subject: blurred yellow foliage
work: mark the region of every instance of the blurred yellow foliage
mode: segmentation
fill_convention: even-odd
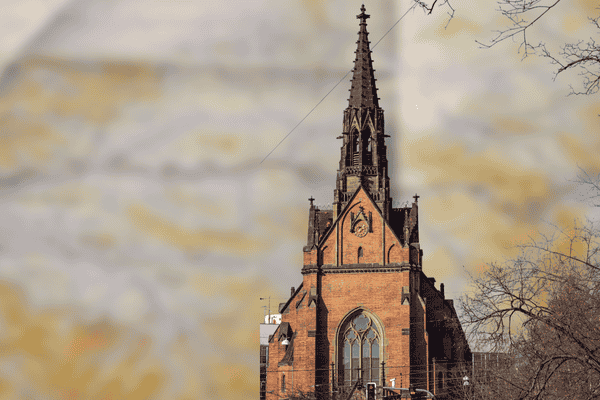
[[[225,209],[223,206],[223,202],[211,199],[194,192],[191,188],[180,185],[172,188],[170,187],[165,188],[165,197],[173,202],[177,207],[188,208],[200,214],[209,215],[213,217],[225,217],[233,212],[233,209]]]
[[[227,232],[205,229],[188,229],[155,214],[142,204],[129,206],[127,213],[132,224],[146,234],[179,248],[187,252],[208,251],[228,254],[232,253],[247,256],[266,250],[268,244],[263,241],[253,237],[242,231],[231,231]]]
[[[525,119],[521,119],[505,117],[495,118],[494,123],[495,127],[501,134],[505,135],[506,133],[515,134],[527,134],[531,133],[535,131],[535,127],[529,122]]]
[[[90,246],[99,250],[106,250],[111,248],[115,245],[116,241],[115,237],[109,233],[103,232],[99,232],[97,233],[93,233],[82,235],[80,237],[80,242],[85,245]]]
[[[441,38],[447,39],[460,35],[467,34],[471,38],[475,35],[483,32],[482,26],[472,20],[460,16],[456,16],[446,25],[447,15],[443,13],[439,13],[439,19],[441,19],[437,25],[436,23],[435,35]]]
[[[456,144],[444,147],[432,139],[426,139],[411,143],[406,153],[409,164],[425,171],[429,183],[446,186],[461,183],[477,188],[487,189],[493,193],[493,201],[500,210],[504,204],[508,203],[518,209],[527,204],[533,198],[547,199],[551,193],[551,180],[543,171],[519,165],[504,154],[491,149],[484,152],[474,153],[469,153],[464,145]]]
[[[105,60],[87,63],[63,58],[32,55],[18,61],[18,72],[0,99],[0,168],[8,168],[24,165],[40,166],[49,162],[55,152],[67,150],[67,139],[49,124],[47,116],[53,114],[63,117],[80,117],[93,124],[105,124],[114,119],[125,104],[134,101],[149,101],[159,97],[162,74],[161,69],[142,62],[137,62]],[[52,81],[51,86],[46,80]]]
[[[593,143],[585,143],[578,137],[572,134],[563,132],[558,134],[558,139],[562,149],[570,159],[590,174],[596,174],[600,169],[600,160],[597,156],[597,152],[600,147],[600,141]],[[587,137],[583,140],[593,140],[594,138]]]
[[[564,14],[562,21],[563,29],[568,33],[572,33],[578,30],[583,26],[589,23],[589,21],[586,17],[588,15],[583,15],[579,12],[572,12],[574,11]]]
[[[124,354],[119,346],[124,337],[124,327],[111,323],[106,319],[90,324],[71,323],[72,310],[58,309],[35,312],[27,305],[26,298],[18,287],[4,282],[0,286],[0,315],[4,328],[0,346],[1,362],[11,359],[18,359],[25,386],[21,390],[42,393],[54,399],[145,399],[160,392],[165,382],[164,366],[156,360],[152,360],[146,355],[151,340],[146,336],[135,335],[138,344],[127,347]],[[12,379],[9,385],[7,377],[0,377],[0,396],[10,399],[21,379]],[[108,354],[117,355],[116,359],[109,361]],[[107,367],[107,361],[114,364]]]
[[[600,14],[600,10],[598,9],[599,5],[597,0],[576,0],[575,3],[578,6],[583,10],[584,14],[582,17],[583,20],[586,21],[588,17],[596,17]]]

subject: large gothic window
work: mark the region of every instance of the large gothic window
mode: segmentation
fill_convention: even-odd
[[[380,349],[380,336],[378,330],[367,315],[361,313],[354,317],[346,326],[341,338],[343,370],[342,371],[344,384],[349,385],[354,383],[358,378],[359,370],[362,371],[363,382],[379,382],[379,371],[380,363],[379,359]]]

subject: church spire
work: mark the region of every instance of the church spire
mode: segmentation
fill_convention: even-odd
[[[360,14],[356,16],[360,21],[360,29],[358,33],[359,37],[357,43],[356,57],[354,63],[352,83],[350,93],[349,106],[354,107],[370,106],[378,107],[378,103],[377,90],[375,82],[373,64],[371,57],[371,52],[369,46],[366,18],[367,19],[371,16],[365,13],[366,10],[363,3]]]
[[[344,112],[343,128],[342,137],[343,141],[340,164],[337,176],[337,184],[334,192],[333,219],[337,218],[348,203],[351,197],[360,186],[364,187],[376,203],[387,220],[391,209],[391,200],[389,192],[389,179],[387,173],[387,163],[384,128],[384,121],[383,110],[379,107],[371,56],[365,20],[369,17],[363,4],[360,14],[356,17],[360,20],[355,62],[350,92],[349,105]]]

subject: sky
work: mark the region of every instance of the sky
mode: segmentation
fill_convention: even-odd
[[[38,399],[255,399],[258,395],[258,328],[270,299],[272,313],[302,281],[302,248],[306,241],[309,196],[322,206],[331,205],[340,153],[343,110],[347,107],[350,75],[335,87],[352,67],[361,1],[211,1],[3,0],[0,5],[0,219],[0,399],[25,398]],[[446,297],[458,298],[470,290],[468,274],[512,254],[511,246],[543,232],[569,228],[577,220],[593,215],[584,187],[574,182],[580,168],[599,173],[598,96],[569,96],[570,84],[580,89],[579,76],[569,71],[553,79],[555,68],[547,59],[520,55],[517,42],[506,41],[484,50],[475,41],[487,43],[507,24],[488,1],[452,1],[456,14],[448,24],[447,7],[426,15],[420,10],[411,11],[392,29],[412,2],[365,1],[381,108],[385,115],[393,204],[398,207],[419,194],[423,271],[445,285]],[[564,0],[530,30],[528,38],[558,52],[560,44],[596,36],[586,17],[600,13],[592,1]],[[285,136],[329,93],[326,99],[281,143]]]

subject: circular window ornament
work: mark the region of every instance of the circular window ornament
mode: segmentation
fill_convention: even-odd
[[[361,238],[366,236],[368,232],[368,226],[366,222],[365,221],[361,221],[356,224],[354,232],[356,236],[361,237]]]
[[[370,324],[370,322],[369,318],[362,314],[360,315],[354,319],[353,324],[356,330],[359,331],[363,331],[367,330]]]

